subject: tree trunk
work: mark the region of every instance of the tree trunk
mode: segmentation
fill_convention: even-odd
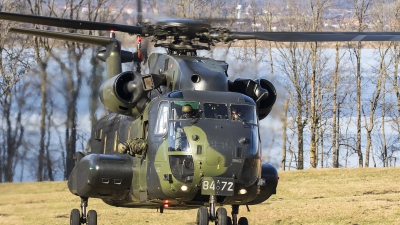
[[[365,158],[365,167],[369,167],[370,150],[372,145],[372,139],[371,135],[375,124],[375,118],[374,120],[376,110],[378,106],[379,99],[380,99],[382,84],[384,74],[384,70],[386,70],[385,61],[385,56],[386,56],[389,49],[388,47],[381,56],[381,59],[379,67],[379,72],[375,89],[373,93],[370,101],[369,118],[369,123],[368,125],[366,121],[367,138],[367,142]]]
[[[357,129],[356,150],[358,157],[358,163],[360,168],[364,167],[363,166],[363,157],[361,149],[361,42],[357,42],[357,48],[353,50],[357,59],[356,83],[357,89],[357,98],[356,102],[357,106]],[[358,29],[357,31],[361,32],[364,28],[364,18],[365,20],[367,10],[372,1],[368,0],[353,0],[352,4],[355,10],[355,15],[357,19],[358,24]]]
[[[337,145],[338,141],[337,128],[338,130],[337,123],[337,112],[338,108],[337,99],[337,88],[339,68],[339,64],[340,60],[339,55],[339,43],[336,43],[335,60],[334,79],[333,98],[332,102],[333,106],[332,113],[332,164],[333,168],[339,168],[339,146]]]
[[[301,116],[297,118],[298,124],[297,123],[298,139],[297,141],[298,145],[298,160],[297,169],[299,170],[303,170],[304,168],[304,160],[303,151],[304,153],[303,146],[304,146],[303,139],[304,139],[303,135],[304,127],[302,123],[302,119]]]
[[[358,45],[356,52],[357,63],[356,80],[357,95],[356,99],[357,111],[357,129],[356,150],[358,157],[358,162],[359,168],[363,168],[363,155],[361,149],[361,42],[358,42],[357,47]]]
[[[283,131],[282,138],[282,157],[281,166],[282,170],[285,170],[286,156],[287,148],[286,150],[287,128],[287,116],[289,101],[289,99],[288,99],[286,100],[285,100],[283,112],[284,112],[284,114],[281,119],[283,124],[282,131]]]
[[[41,66],[41,72],[42,70],[41,79],[40,90],[42,102],[41,100],[41,111],[40,132],[40,145],[38,159],[38,164],[37,181],[41,182],[42,180],[43,182],[43,170],[45,162],[45,145],[46,127],[47,129],[46,122],[47,110],[46,106],[47,100],[47,78],[46,67],[43,62],[39,62]],[[37,37],[34,38],[37,39]]]
[[[385,123],[386,107],[385,102],[386,94],[386,90],[383,90],[382,97],[382,124],[381,129],[382,139],[383,165],[384,167],[388,167],[388,156],[386,140]],[[385,74],[383,82],[383,84],[386,84],[386,80],[387,74]]]
[[[316,93],[315,94],[316,72],[317,62],[316,64],[317,58],[317,43],[313,43],[311,44],[312,64],[312,68],[310,84],[311,92],[311,103],[310,107],[311,119],[310,117],[311,129],[310,154],[310,168],[316,168],[317,163],[316,158],[317,160],[316,150],[317,146],[316,139],[317,126],[316,103],[315,97]]]

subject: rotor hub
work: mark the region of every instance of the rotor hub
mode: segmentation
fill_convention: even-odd
[[[158,21],[152,28],[147,30],[154,32],[151,35],[154,37],[154,41],[160,41],[163,43],[157,43],[153,46],[167,48],[170,52],[177,51],[181,53],[186,51],[191,52],[202,49],[209,50],[209,46],[211,43],[210,39],[208,38],[208,34],[211,29],[211,25],[203,22],[194,20],[178,19],[172,19],[168,20]],[[208,44],[208,46],[205,46],[193,44],[195,41]],[[169,39],[171,42],[167,43]]]
[[[198,21],[193,20],[175,19],[169,19],[171,20],[166,20],[157,22],[155,25],[155,34],[156,36],[160,35],[164,36],[185,37],[190,40],[190,39],[199,38],[203,33],[207,33],[211,29],[211,25],[209,24]]]

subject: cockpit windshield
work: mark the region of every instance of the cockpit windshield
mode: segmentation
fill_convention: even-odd
[[[239,125],[243,124],[244,133],[251,131],[251,137],[247,136],[247,142],[244,138],[244,142],[249,144],[247,154],[253,155],[258,152],[258,141],[259,141],[256,105],[242,104],[221,103],[186,101],[171,101],[169,105],[170,107],[169,111],[167,110],[168,104],[167,102],[161,104],[159,114],[160,128],[156,132],[163,134],[168,133],[168,150],[172,155],[172,152],[193,153],[195,146],[191,146],[191,141],[193,137],[193,126],[203,126],[211,124],[210,121],[218,124],[229,123],[236,123]],[[170,118],[168,120],[164,118]]]
[[[213,103],[204,103],[204,114],[206,119],[222,119],[227,120],[228,118],[228,109],[227,104]]]
[[[231,120],[234,121],[249,123],[255,124],[257,121],[256,117],[257,119],[256,111],[254,106],[246,105],[240,105],[232,104],[230,108],[231,112]]]
[[[188,119],[199,118],[201,115],[200,105],[199,102],[183,101],[176,101],[171,103],[171,109],[172,111],[171,116],[173,120],[184,119]]]

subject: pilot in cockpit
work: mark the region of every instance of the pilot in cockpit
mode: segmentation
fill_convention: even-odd
[[[181,114],[180,119],[187,119],[194,118],[194,112],[191,106],[192,105],[186,104],[188,105],[184,105],[182,108],[182,116]]]
[[[242,117],[241,119],[241,114],[236,111],[237,110],[232,110],[232,120],[235,121],[243,121]]]

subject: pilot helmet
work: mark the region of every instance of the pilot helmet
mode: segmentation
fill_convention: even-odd
[[[182,112],[185,113],[190,113],[192,111],[192,107],[191,106],[187,104],[188,105],[184,105],[182,108]]]

